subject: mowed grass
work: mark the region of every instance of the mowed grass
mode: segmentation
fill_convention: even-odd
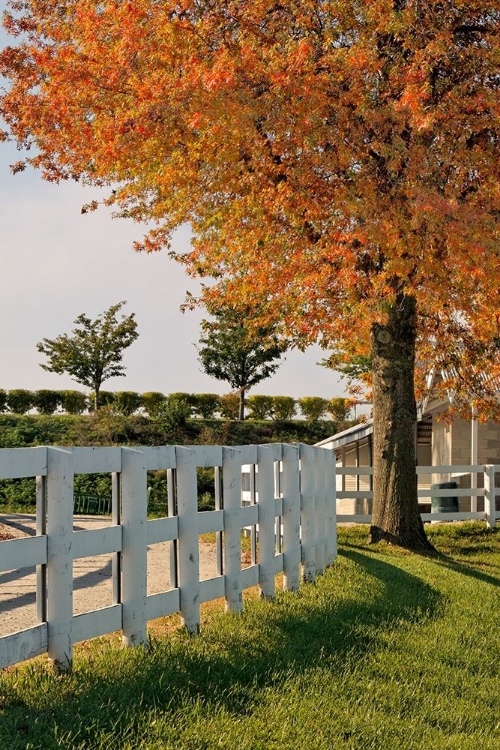
[[[164,623],[152,628],[147,648],[121,650],[117,636],[78,646],[72,674],[55,675],[42,660],[2,673],[1,683],[0,749],[44,748],[131,750],[168,748],[252,750],[262,749],[325,750],[348,748],[499,750],[500,740],[500,530],[489,531],[482,524],[451,524],[427,527],[439,555],[419,556],[388,546],[367,546],[365,526],[341,530],[339,560],[314,584],[304,585],[298,594],[280,593],[273,602],[250,599],[242,616],[224,614],[214,605],[205,611],[202,635],[192,639],[182,629],[159,636],[169,630]]]

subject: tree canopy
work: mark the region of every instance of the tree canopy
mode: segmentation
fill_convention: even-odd
[[[233,308],[219,308],[215,313],[214,320],[202,320],[202,333],[198,350],[200,363],[205,373],[219,380],[226,382],[240,394],[239,419],[244,420],[245,396],[247,391],[276,372],[286,347],[278,338],[273,329],[259,327],[255,329],[249,326],[251,316],[243,314]]]
[[[77,382],[92,389],[94,393],[94,408],[98,410],[100,390],[103,382],[110,378],[125,375],[125,368],[122,363],[123,351],[131,345],[139,335],[136,330],[137,326],[133,313],[128,316],[123,315],[118,319],[117,314],[126,302],[122,301],[112,306],[93,321],[83,313],[74,320],[76,326],[71,334],[62,334],[51,340],[46,338],[37,344],[37,350],[48,357],[48,363],[39,365],[45,370],[59,374],[67,373]]]
[[[500,370],[499,293],[499,40],[500,0],[288,0],[278,3],[271,0],[185,0],[181,3],[152,0],[67,0],[58,4],[35,0],[13,3],[5,22],[8,31],[23,36],[0,57],[0,71],[10,80],[11,89],[2,97],[0,111],[19,146],[34,148],[12,171],[23,169],[27,161],[51,181],[70,178],[110,190],[107,201],[119,215],[156,223],[139,247],[149,252],[167,246],[174,227],[190,221],[194,234],[193,249],[181,258],[190,273],[212,278],[203,295],[210,304],[239,304],[258,310],[261,325],[278,320],[298,347],[314,341],[352,356],[372,353],[373,375],[392,379],[391,408],[374,385],[374,411],[386,415],[376,425],[374,461],[401,462],[387,442],[390,424],[406,424],[408,443],[415,415],[413,389],[415,345],[421,370],[436,365],[449,374],[442,387],[454,387],[455,408],[467,408],[473,398],[477,413],[499,413],[496,384]],[[416,487],[397,488],[375,485],[376,506],[392,494],[412,496],[412,512],[398,513],[416,524]],[[407,370],[404,399],[397,405],[396,380],[403,362]],[[414,456],[409,452],[405,469],[399,462],[397,476],[409,472]],[[388,534],[389,539],[402,540],[406,532]],[[403,336],[405,346],[392,345]]]

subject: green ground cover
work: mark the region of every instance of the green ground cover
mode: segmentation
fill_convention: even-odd
[[[439,554],[421,557],[390,546],[366,545],[366,527],[352,527],[341,530],[339,560],[313,585],[304,585],[298,594],[280,593],[273,602],[251,598],[242,617],[223,613],[213,605],[205,610],[202,636],[194,638],[163,623],[154,623],[147,649],[121,650],[117,638],[101,639],[79,646],[72,674],[54,675],[42,660],[4,672],[1,679],[0,747],[15,750],[65,748],[75,749],[158,749],[331,750],[338,748],[496,750],[500,745],[500,605],[500,530],[487,530],[483,524],[453,524],[427,527]]]

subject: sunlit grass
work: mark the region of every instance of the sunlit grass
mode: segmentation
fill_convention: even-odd
[[[440,554],[432,556],[413,555],[393,547],[366,545],[367,527],[350,527],[341,531],[339,560],[314,585],[304,585],[298,594],[280,592],[273,602],[261,601],[251,591],[243,615],[223,614],[223,600],[202,607],[202,636],[190,638],[174,616],[152,624],[147,648],[120,649],[118,635],[78,646],[72,674],[56,676],[41,660],[3,673],[1,698],[0,747],[12,750],[70,748],[75,750],[192,749],[224,748],[242,750],[367,748],[453,750],[492,750],[500,747],[500,628],[500,530],[488,531],[482,524],[447,524],[428,527],[428,532]]]

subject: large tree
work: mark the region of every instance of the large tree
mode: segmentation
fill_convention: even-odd
[[[128,316],[123,315],[119,318],[116,316],[126,302],[122,301],[112,306],[93,321],[82,313],[74,320],[75,326],[71,334],[62,334],[53,339],[44,339],[37,344],[37,350],[48,357],[48,363],[40,365],[43,369],[60,374],[67,373],[77,382],[92,389],[94,394],[94,407],[96,411],[99,407],[99,396],[102,383],[110,378],[125,375],[125,369],[122,363],[123,351],[131,345],[139,335],[136,330],[137,326],[133,313]]]
[[[241,304],[259,311],[261,324],[280,319],[297,346],[314,342],[355,355],[370,353],[373,365],[375,486],[372,535],[416,548],[428,545],[418,512],[414,473],[415,349],[421,366],[438,365],[449,374],[443,385],[454,388],[456,409],[473,394],[478,411],[496,406],[489,382],[478,374],[478,362],[493,375],[499,371],[498,329],[499,227],[499,36],[500,0],[268,0],[165,0],[68,0],[56,3],[34,0],[10,3],[14,13],[6,17],[7,30],[22,36],[1,54],[1,71],[11,82],[0,109],[19,147],[34,147],[27,160],[50,180],[73,178],[92,185],[111,187],[108,201],[120,215],[157,223],[140,247],[148,252],[166,246],[174,227],[190,221],[194,234],[193,249],[182,258],[191,274],[214,277],[203,295],[213,304]],[[23,169],[27,161],[19,161],[12,170]]]
[[[274,374],[280,365],[280,360],[286,348],[273,330],[260,327],[249,327],[249,315],[232,308],[221,308],[215,311],[213,320],[202,320],[202,333],[198,350],[200,363],[205,373],[215,378],[226,382],[239,393],[239,420],[245,420],[245,395],[249,389]]]

